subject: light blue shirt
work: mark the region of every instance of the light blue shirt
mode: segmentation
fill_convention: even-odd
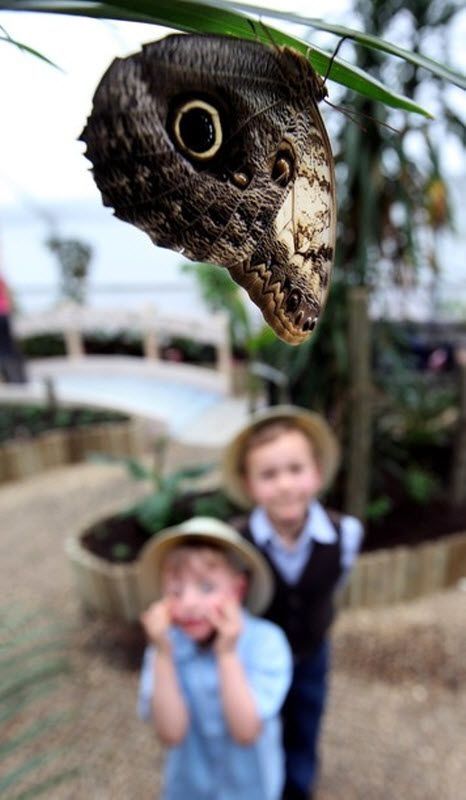
[[[190,716],[190,727],[184,739],[178,746],[168,749],[162,800],[279,800],[284,780],[284,759],[281,736],[281,724],[279,714],[291,681],[292,657],[285,635],[275,624],[252,616],[244,611],[244,626],[237,645],[237,651],[246,673],[249,686],[253,694],[262,723],[262,732],[253,744],[245,746],[236,743],[227,729],[221,704],[216,657],[212,648],[202,649],[179,629],[173,627],[170,632],[177,674]],[[154,663],[157,653],[152,646],[145,651],[140,680],[138,710],[140,717],[146,721],[152,718],[151,704],[154,688]]]
[[[258,547],[265,550],[286,582],[292,585],[297,583],[312,551],[313,541],[325,544],[334,544],[337,540],[337,534],[335,528],[321,504],[316,500],[310,504],[305,526],[292,546],[286,545],[275,530],[266,513],[262,507],[256,507],[251,514],[249,522],[250,530],[254,541]],[[359,520],[351,516],[343,516],[340,523],[341,549],[341,565],[343,572],[339,585],[346,580],[359,551],[363,536],[363,527]]]

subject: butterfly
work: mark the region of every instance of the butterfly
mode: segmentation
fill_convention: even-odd
[[[145,231],[156,245],[179,251],[191,260],[213,263],[227,268],[235,281],[245,288],[279,338],[294,345],[304,341],[314,328],[325,303],[335,248],[336,214],[334,166],[330,143],[317,103],[327,94],[323,83],[306,58],[295,50],[225,36],[174,34],[144,46],[140,52],[112,62],[95,91],[92,110],[80,138],[86,143],[86,156],[93,164],[93,175],[105,205],[112,207],[117,217]]]

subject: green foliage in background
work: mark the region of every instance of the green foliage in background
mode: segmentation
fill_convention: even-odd
[[[29,358],[42,358],[54,356],[66,356],[66,348],[63,334],[56,333],[44,333],[26,337],[21,340],[21,351],[24,357]]]
[[[148,537],[164,528],[182,521],[183,517],[179,518],[178,503],[185,493],[187,483],[191,485],[199,481],[212,469],[212,465],[202,465],[178,469],[168,473],[164,467],[165,454],[168,441],[164,438],[160,438],[155,445],[155,458],[152,466],[147,466],[144,462],[131,458],[125,458],[97,455],[93,457],[93,461],[103,463],[118,463],[123,465],[134,480],[147,482],[151,487],[143,498],[123,512],[125,516],[133,516],[147,533]]]
[[[380,502],[394,496],[401,503],[405,498],[422,506],[445,495],[448,486],[451,458],[451,452],[458,399],[452,377],[415,372],[404,365],[393,370],[374,372],[376,382],[374,408],[373,468],[371,474],[371,495],[373,506],[369,508],[369,517],[382,516]],[[387,513],[392,509],[389,505],[383,512]]]
[[[12,405],[0,403],[0,444],[14,440],[24,440],[37,437],[46,432],[54,430],[74,429],[95,424],[100,426],[104,423],[117,422],[128,420],[128,416],[114,411],[97,410],[77,407],[47,407],[42,405],[28,404],[22,406],[18,404]]]
[[[202,298],[207,307],[213,312],[226,311],[229,317],[231,339],[235,348],[243,350],[252,332],[249,315],[243,298],[244,292],[232,279],[227,269],[205,263],[195,263],[189,262],[182,265],[182,271],[193,275],[199,286]]]
[[[464,121],[452,102],[444,81],[420,68],[416,63],[388,63],[376,50],[357,48],[355,54],[358,66],[381,80],[388,80],[396,91],[412,97],[431,96],[442,133],[434,138],[430,126],[411,116],[402,114],[354,93],[345,93],[340,102],[359,118],[359,124],[340,123],[335,144],[339,201],[337,267],[349,284],[359,283],[377,288],[387,277],[398,285],[412,284],[413,276],[420,267],[430,266],[438,272],[436,241],[438,234],[451,224],[447,183],[442,171],[441,153],[447,134],[456,137],[460,149],[466,142]],[[427,3],[422,0],[363,0],[354,0],[354,11],[366,33],[383,38],[393,30],[402,29],[414,55],[425,47],[449,57],[449,41],[461,8],[457,2]]]
[[[288,375],[290,400],[295,404],[322,412],[331,419],[338,429],[341,416],[341,409],[345,402],[349,367],[346,335],[347,319],[346,286],[340,281],[336,280],[332,282],[325,310],[316,329],[310,338],[297,348],[278,339],[270,328],[265,327],[249,341],[248,348],[252,357],[278,369]]]
[[[227,519],[238,512],[238,508],[231,503],[221,490],[206,489],[201,480],[214,469],[214,464],[205,464],[181,468],[171,471],[165,470],[165,458],[168,441],[162,437],[155,444],[154,462],[152,466],[148,466],[142,461],[130,458],[123,458],[99,454],[92,457],[93,461],[99,463],[114,463],[123,465],[134,480],[149,483],[148,491],[139,501],[121,512],[120,517],[134,517],[149,537],[170,526],[178,524],[195,515],[211,516]],[[118,543],[113,546],[112,555],[116,560],[128,560],[128,549],[126,544]]]
[[[75,239],[66,239],[55,235],[46,240],[46,245],[58,260],[60,271],[60,299],[69,300],[79,304],[84,304],[86,295],[86,286],[89,273],[89,267],[92,256],[92,247],[86,243]]]

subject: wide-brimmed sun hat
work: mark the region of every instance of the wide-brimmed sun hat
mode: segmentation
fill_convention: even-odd
[[[226,553],[234,556],[236,562],[248,575],[248,589],[244,603],[251,612],[258,614],[268,606],[271,600],[273,591],[273,577],[270,569],[262,554],[232,527],[216,519],[208,517],[195,517],[187,521],[164,530],[154,535],[143,548],[140,558],[141,579],[143,588],[144,604],[148,605],[161,597],[161,568],[168,553],[176,547],[191,542],[205,542],[206,546],[210,544],[219,547]]]
[[[292,405],[278,405],[266,409],[262,409],[251,417],[250,422],[238,432],[225,449],[222,462],[222,488],[229,497],[241,507],[246,509],[251,507],[253,503],[246,490],[243,473],[245,452],[249,441],[252,435],[270,423],[281,421],[291,421],[298,428],[311,440],[316,459],[321,471],[323,492],[331,484],[338,468],[340,460],[340,448],[337,440],[329,425],[321,415]]]

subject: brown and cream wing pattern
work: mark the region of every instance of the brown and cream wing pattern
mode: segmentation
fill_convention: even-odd
[[[278,336],[295,345],[305,339],[313,328],[325,299],[335,241],[335,199],[332,154],[315,98],[321,84],[306,59],[290,51],[222,36],[174,35],[145,46],[140,53],[114,61],[96,88],[91,115],[82,134],[104,204],[113,207],[116,216],[144,230],[155,244],[182,252],[195,261],[209,261],[229,269],[234,279],[244,286]]]

